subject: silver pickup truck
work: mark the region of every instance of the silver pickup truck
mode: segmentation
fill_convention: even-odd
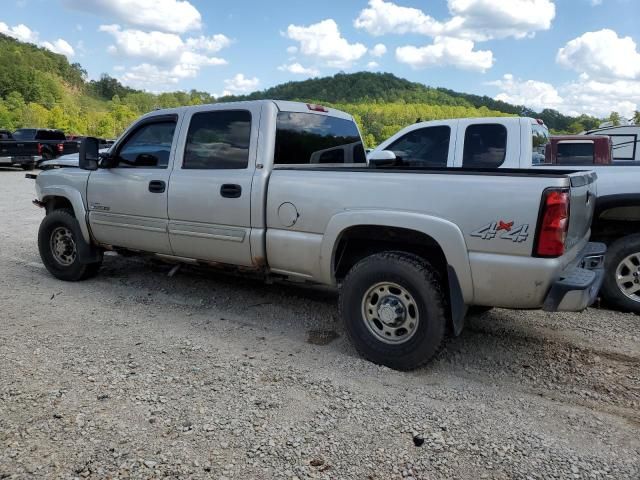
[[[316,105],[276,101],[256,101],[180,108],[153,112],[134,123],[106,154],[99,154],[97,140],[85,139],[77,161],[50,161],[36,178],[37,204],[47,209],[38,236],[40,254],[47,269],[60,280],[77,281],[97,273],[105,250],[152,254],[174,262],[187,262],[254,272],[271,279],[295,279],[339,288],[341,312],[348,335],[364,357],[395,369],[411,369],[423,364],[437,353],[448,330],[459,335],[469,306],[579,311],[590,305],[599,289],[604,245],[587,242],[596,198],[596,176],[590,172],[505,170],[492,172],[420,168],[378,169],[367,165],[360,134],[351,115]]]

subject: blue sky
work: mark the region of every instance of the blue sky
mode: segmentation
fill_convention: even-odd
[[[225,93],[245,93],[287,81],[361,70],[383,71],[426,84],[495,97],[539,109],[547,107],[574,114],[584,112],[602,116],[615,109],[629,117],[640,105],[640,0],[325,0],[317,3],[304,0],[244,0],[3,0],[4,7],[0,13],[0,32],[50,48],[84,65],[92,79],[105,72],[134,87],[157,91],[197,88],[218,95]]]

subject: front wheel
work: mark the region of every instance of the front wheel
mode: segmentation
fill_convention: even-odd
[[[609,245],[605,260],[605,277],[601,293],[605,301],[613,307],[625,311],[640,313],[640,234],[626,236]]]
[[[57,278],[66,281],[76,281],[83,280],[95,275],[100,267],[101,263],[85,263],[81,261],[78,252],[80,242],[84,242],[79,224],[71,212],[64,210],[55,210],[45,216],[40,226],[38,234],[38,245],[41,258],[48,271]]]
[[[400,370],[412,370],[425,364],[440,350],[446,329],[445,301],[438,273],[426,260],[404,252],[384,252],[367,257],[356,264],[344,280],[340,293],[340,306],[345,328],[352,342],[361,355],[372,362]]]

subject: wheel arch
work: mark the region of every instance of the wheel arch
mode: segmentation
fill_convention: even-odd
[[[464,304],[473,304],[473,284],[467,247],[462,233],[456,225],[446,220],[413,212],[369,210],[358,210],[337,214],[329,221],[322,243],[320,256],[322,281],[336,285],[344,272],[344,254],[345,243],[356,238],[361,245],[365,240],[368,247],[365,253],[374,253],[385,250],[403,251],[422,256],[435,263],[444,278],[448,278],[454,272]],[[433,255],[424,255],[426,249]]]
[[[82,196],[80,192],[69,187],[63,186],[50,186],[45,188],[41,189],[40,194],[41,200],[45,205],[47,213],[62,208],[71,208],[79,224],[84,239],[89,245],[91,242],[91,238],[86,219],[86,210]]]

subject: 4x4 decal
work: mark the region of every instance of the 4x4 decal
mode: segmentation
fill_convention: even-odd
[[[525,242],[529,236],[529,225],[527,224],[516,226],[514,221],[508,222],[500,220],[487,225],[486,225],[477,230],[473,231],[470,235],[473,237],[480,238],[484,240],[490,240],[498,237],[502,239],[509,240],[518,243]]]

